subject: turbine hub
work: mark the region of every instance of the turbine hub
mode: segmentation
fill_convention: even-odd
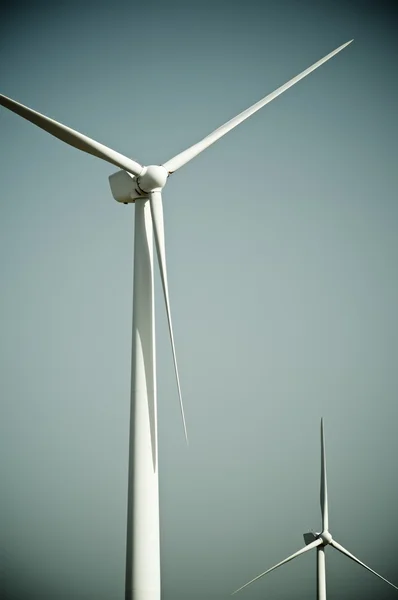
[[[137,179],[140,189],[147,193],[153,191],[157,189],[162,189],[167,181],[168,176],[168,172],[163,166],[153,165],[145,167],[141,175]]]
[[[323,531],[320,535],[321,540],[322,539],[324,545],[329,545],[333,538],[329,531],[325,530],[327,531]]]

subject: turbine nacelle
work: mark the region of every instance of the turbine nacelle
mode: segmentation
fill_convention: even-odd
[[[311,531],[304,534],[303,535],[306,546],[312,543],[316,540],[318,539],[322,540],[324,546],[329,544],[331,543],[333,538],[329,531],[326,530],[322,532],[315,532]]]
[[[163,166],[151,165],[143,168],[142,172],[138,177],[126,171],[122,170],[115,173],[109,177],[109,181],[113,197],[117,201],[124,204],[134,203],[138,199],[148,197],[149,193],[156,190],[161,190],[166,183],[169,173]]]
[[[142,198],[148,196],[140,188],[138,184],[137,177],[125,171],[121,170],[109,176],[109,182],[112,194],[115,200],[124,204],[134,203],[136,199]]]
[[[319,538],[320,534],[321,533],[316,533],[312,531],[305,533],[303,535],[304,540],[306,545],[308,545],[315,541],[315,540]]]

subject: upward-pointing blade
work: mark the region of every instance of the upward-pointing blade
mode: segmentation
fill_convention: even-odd
[[[251,580],[233,592],[232,595],[237,593],[257,580],[261,578],[270,572],[281,566],[286,563],[292,560],[298,556],[322,544],[322,539],[319,538],[314,541],[287,558]]]
[[[224,124],[197,143],[167,161],[163,166],[167,169],[169,173],[173,173],[215,142],[235,127],[292,86],[323,64],[350,44],[354,40],[350,40],[323,58],[318,61],[298,75],[241,113]]]
[[[323,419],[321,419],[321,476],[320,497],[320,501],[322,517],[322,530],[327,531],[329,527],[328,506],[327,482],[326,471],[325,443],[324,440],[324,430]]]
[[[188,439],[184,411],[180,384],[176,357],[170,307],[166,263],[164,229],[163,210],[161,193],[157,191],[149,192],[151,212],[152,217],[155,241],[165,302],[170,335],[173,357],[176,377],[178,389],[181,413],[186,440],[188,445]]]
[[[0,94],[0,104],[20,116],[71,146],[104,160],[112,164],[137,176],[141,174],[143,168],[140,164],[96,141],[68,127],[5,96]]]
[[[380,575],[372,569],[363,563],[337,542],[333,539],[330,543],[332,546],[351,559],[355,562],[359,564],[393,587],[398,590],[398,587],[393,584],[389,581]]]

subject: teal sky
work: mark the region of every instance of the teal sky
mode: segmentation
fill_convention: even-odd
[[[161,525],[162,600],[221,600],[249,579],[300,548],[307,529],[319,530],[320,417],[325,417],[331,531],[338,541],[371,567],[398,585],[397,540],[398,296],[397,112],[398,74],[397,10],[388,2],[285,0],[232,2],[37,2],[0,8],[0,92],[89,135],[144,164],[166,161],[349,39],[355,42],[172,176],[164,191],[167,254],[171,305],[190,447],[185,446],[159,277],[156,271]],[[2,596],[6,600],[123,600],[124,577],[131,335],[132,263],[134,209],[114,202],[107,179],[115,168],[69,147],[4,109],[0,109],[0,267],[1,529],[0,553]],[[241,593],[242,600],[315,598],[315,553],[301,557]],[[330,548],[327,552],[328,599],[395,599],[394,590]]]

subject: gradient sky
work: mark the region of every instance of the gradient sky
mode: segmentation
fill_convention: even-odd
[[[336,539],[370,566],[397,584],[398,329],[397,152],[398,43],[396,10],[387,2],[284,0],[231,2],[39,2],[4,4],[0,12],[0,91],[144,163],[164,162],[352,37],[353,44],[169,178],[164,197],[170,292],[178,359],[190,440],[189,450],[185,446],[159,278],[156,271],[161,521],[162,600],[222,600],[248,580],[301,547],[306,529],[319,530],[320,416],[325,418],[331,530]],[[6,600],[123,600],[124,587],[131,332],[133,209],[114,202],[106,179],[115,168],[69,147],[1,107],[0,112],[0,217],[1,329],[0,362],[2,486],[0,552],[2,597]],[[241,593],[241,600],[315,598],[315,553],[298,558]],[[335,551],[327,549],[328,598],[342,600],[398,597],[394,590]]]

